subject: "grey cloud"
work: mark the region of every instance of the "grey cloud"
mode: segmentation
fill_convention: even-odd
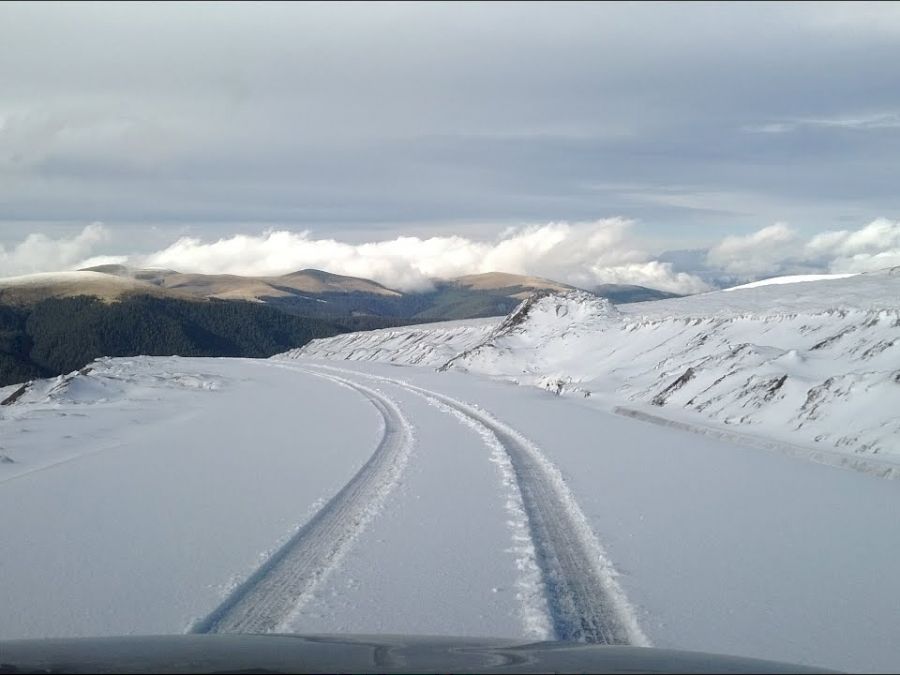
[[[900,129],[900,113],[894,112],[881,112],[879,113],[870,113],[847,117],[808,119],[795,119],[785,120],[758,125],[751,125],[744,128],[752,133],[771,133],[778,134],[791,132],[804,127],[846,129],[865,131],[884,129]]]
[[[507,224],[565,219],[577,221],[617,215],[638,219],[656,236],[693,246],[697,232],[744,233],[762,223],[785,220],[808,232],[897,213],[898,111],[900,107],[900,22],[891,6],[875,5],[856,11],[840,5],[652,4],[645,5],[561,4],[154,4],[4,4],[0,9],[0,201],[6,221],[36,220],[129,222],[220,223],[259,223],[340,232],[350,229],[399,233],[412,227],[483,223],[495,233]]]

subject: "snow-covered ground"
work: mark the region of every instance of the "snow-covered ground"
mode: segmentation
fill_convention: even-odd
[[[616,404],[673,418],[672,403],[695,379],[669,391],[663,406],[644,400],[686,366],[702,374],[741,339],[769,360],[733,359],[744,380],[787,362],[798,380],[802,366],[775,353],[790,348],[806,358],[812,382],[827,365],[863,379],[826,413],[836,416],[846,401],[872,403],[864,423],[891,422],[892,389],[878,389],[879,399],[861,397],[897,364],[892,344],[864,358],[871,345],[895,340],[890,291],[897,277],[862,276],[814,284],[868,284],[882,290],[842,286],[827,307],[792,313],[782,285],[763,287],[621,308],[579,294],[541,297],[506,319],[423,326],[347,336],[268,360],[143,357],[100,360],[81,372],[0,391],[0,437],[0,612],[0,638],[233,631],[396,633],[577,640],[702,650],[854,670],[894,671],[900,663],[900,531],[898,482],[749,446],[753,444],[613,414]],[[720,427],[772,440],[777,418]],[[886,434],[862,456],[876,464],[895,447]],[[685,408],[682,426],[715,425],[717,419]],[[791,285],[797,298],[816,295],[802,283]],[[841,305],[856,294],[869,304]],[[798,395],[783,382],[784,400]],[[400,366],[409,357],[426,366]]]
[[[837,273],[833,274],[813,274],[791,275],[772,277],[743,284],[724,289],[722,290],[729,291],[771,285],[778,285],[814,281],[841,279],[857,275],[855,273]]]
[[[0,463],[0,637],[179,632],[218,603],[227,588],[258,567],[260,559],[287,537],[367,461],[380,437],[378,413],[351,389],[320,385],[322,380],[249,361],[216,359],[139,358],[103,360],[89,374],[42,382],[15,403],[0,408],[0,452],[13,461]]]
[[[0,638],[225,631],[344,630],[545,638],[551,630],[527,525],[502,457],[485,446],[481,434],[413,394],[398,402],[376,391],[379,385],[263,360],[154,358],[103,359],[82,372],[32,384],[15,402],[0,408],[0,437],[7,462],[0,465],[0,532],[5,549],[0,561]]]
[[[895,633],[900,617],[900,523],[896,482],[639,422],[596,409],[588,400],[457,372],[365,362],[142,358],[103,360],[91,372],[35,387],[1,412],[2,446],[15,463],[0,465],[0,536],[5,548],[0,561],[1,637],[247,630],[444,634],[551,639],[560,637],[714,651],[854,669],[891,670],[900,659]]]
[[[721,291],[683,298],[619,306],[580,292],[546,295],[527,302],[503,321],[454,324],[452,346],[458,353],[440,363],[447,352],[446,330],[440,324],[392,330],[389,334],[363,333],[316,341],[299,351],[304,357],[378,361],[424,365],[484,374],[565,394],[591,397],[592,403],[607,410],[626,408],[623,412],[731,436],[756,444],[770,444],[823,461],[887,475],[900,475],[900,323],[900,269],[876,273]]]
[[[651,645],[755,656],[853,670],[892,670],[900,663],[900,647],[894,637],[900,621],[900,579],[895,571],[900,560],[900,497],[896,482],[732,444],[680,430],[644,424],[596,409],[583,398],[558,397],[549,392],[472,375],[374,363],[341,363],[310,359],[297,363],[373,384],[406,407],[410,391],[429,391],[464,402],[475,411],[516,429],[557,469],[601,548],[599,557],[625,597],[619,617],[634,620]],[[364,584],[348,598],[354,631],[372,624],[351,609],[361,603],[374,610],[383,596],[373,600]],[[408,547],[403,532],[385,524],[379,549],[400,558]],[[474,525],[483,515],[470,511],[464,491],[454,517]],[[348,557],[359,569],[366,566],[367,550],[363,545]],[[376,625],[388,631],[397,620],[390,611],[381,611]],[[467,488],[463,479],[448,471],[443,478],[460,492]],[[328,620],[300,627],[318,629],[344,625]],[[400,627],[407,631],[414,624],[412,604]],[[368,578],[382,578],[381,571],[370,571]]]
[[[303,348],[288,352],[278,358],[292,358],[302,355],[320,358],[359,361],[380,361],[405,365],[427,366],[438,367],[475,343],[491,334],[498,322],[498,318],[479,319],[441,322],[397,328],[390,328],[339,335],[331,339],[314,341]]]

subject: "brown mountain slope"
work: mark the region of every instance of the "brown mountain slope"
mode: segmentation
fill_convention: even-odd
[[[509,297],[523,299],[535,291],[540,290],[547,290],[561,292],[573,290],[572,286],[540,277],[513,274],[501,272],[490,272],[486,273],[461,276],[451,281],[455,286],[481,291],[501,291],[507,289],[515,290]]]
[[[370,280],[338,275],[310,269],[279,276],[264,276],[212,275],[189,273],[181,273],[171,270],[135,269],[117,265],[103,265],[88,270],[125,278],[140,279],[164,288],[177,290],[183,293],[210,298],[250,300],[261,300],[265,298],[282,298],[303,294],[317,295],[327,293],[364,293],[378,296],[399,297],[403,294]]]
[[[106,302],[112,302],[131,295],[144,294],[159,297],[179,297],[184,299],[189,297],[175,291],[171,291],[137,279],[113,276],[92,271],[77,271],[73,272],[45,273],[12,277],[0,278],[0,303],[16,305],[28,305],[50,298],[59,298],[79,296],[95,296]]]

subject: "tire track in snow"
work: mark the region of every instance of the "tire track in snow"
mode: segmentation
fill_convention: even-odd
[[[480,410],[451,397],[398,380],[334,367],[319,365],[315,367],[389,383],[443,405],[486,429],[501,445],[509,458],[521,496],[546,593],[556,639],[591,643],[648,646],[649,641],[640,628],[633,610],[616,578],[616,573],[559,471],[534,444],[512,428]]]
[[[348,483],[282,546],[242,583],[214,610],[190,629],[190,633],[263,633],[279,630],[310,597],[315,588],[337,565],[383,504],[386,497],[399,480],[408,460],[412,443],[412,428],[394,403],[388,398],[372,389],[339,377],[318,372],[304,371],[311,374],[351,388],[365,396],[381,414],[384,422],[384,435],[373,454]]]
[[[530,639],[540,641],[551,639],[556,635],[551,620],[551,614],[542,580],[542,573],[537,561],[537,555],[529,527],[528,518],[515,473],[507,451],[492,431],[482,423],[434,398],[425,396],[417,392],[409,392],[422,397],[438,410],[453,417],[479,435],[490,452],[490,461],[497,467],[501,482],[505,489],[505,509],[513,546],[511,550],[516,556],[515,566],[518,572],[516,597],[520,604],[520,614],[525,635]]]

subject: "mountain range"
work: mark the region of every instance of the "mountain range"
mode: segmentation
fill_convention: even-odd
[[[535,291],[564,292],[575,290],[572,286],[543,278],[494,272],[433,281],[431,289],[418,292],[402,292],[369,280],[309,269],[279,276],[206,275],[163,269],[142,269],[116,265],[104,265],[71,272],[37,274],[0,279],[0,385],[70,372],[101,356],[169,355],[265,357],[304,344],[310,339],[348,332],[426,322],[505,315]],[[661,292],[638,286],[605,285],[596,292],[621,303],[669,296]]]
[[[331,318],[355,316],[380,317],[395,322],[452,320],[504,315],[534,291],[574,291],[574,286],[543,278],[495,272],[462,276],[448,280],[433,280],[430,289],[412,292],[399,291],[367,279],[339,275],[315,269],[306,269],[279,276],[241,276],[237,275],[182,273],[174,270],[133,268],[121,265],[103,265],[72,272],[31,275],[0,279],[0,304],[29,305],[44,299],[84,295],[98,297],[106,301],[118,300],[140,294],[186,300],[221,300],[262,302],[291,314]],[[587,290],[617,303],[624,303],[676,297],[669,293],[636,285],[604,284]]]

